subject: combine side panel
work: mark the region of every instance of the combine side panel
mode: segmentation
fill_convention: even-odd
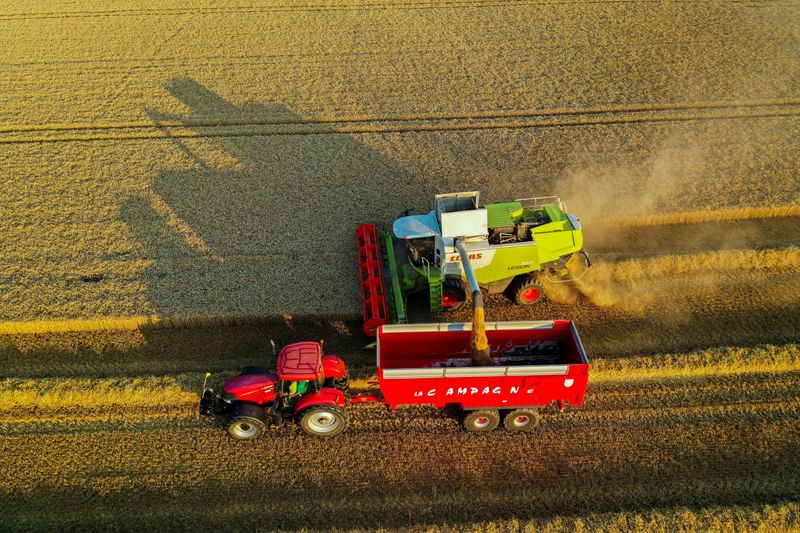
[[[363,320],[363,329],[366,335],[375,336],[377,328],[381,325],[386,324],[390,321],[386,295],[386,289],[384,281],[382,259],[377,231],[373,224],[363,224],[358,227],[356,232],[359,267],[359,278],[361,290]]]
[[[383,250],[385,254],[386,264],[388,267],[390,286],[389,284],[389,294],[392,304],[390,308],[393,323],[407,323],[404,298],[400,284],[396,260],[394,252],[394,247],[391,235],[383,232],[377,232],[384,245]]]

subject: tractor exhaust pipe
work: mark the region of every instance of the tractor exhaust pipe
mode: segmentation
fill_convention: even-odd
[[[488,341],[485,330],[485,315],[483,297],[479,286],[476,279],[467,253],[462,241],[456,239],[454,243],[460,255],[462,263],[472,295],[473,318],[472,321],[472,343],[473,347],[471,356],[472,366],[491,366],[493,363],[491,359]]]

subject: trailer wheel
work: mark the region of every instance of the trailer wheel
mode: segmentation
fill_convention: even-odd
[[[543,295],[543,285],[537,280],[535,276],[524,276],[517,279],[511,286],[511,293],[513,301],[519,305],[531,305],[539,301]]]
[[[298,420],[299,424],[303,430],[310,435],[320,437],[333,437],[343,432],[347,427],[349,423],[349,413],[344,409],[333,405],[323,404],[309,407],[298,414]]]
[[[475,410],[466,413],[463,419],[463,424],[466,430],[477,432],[486,432],[494,430],[499,424],[500,420],[500,416],[498,410]]]
[[[232,415],[228,423],[228,433],[234,438],[238,440],[251,440],[260,437],[266,429],[264,409],[258,406],[250,404],[239,404],[234,407]]]
[[[504,427],[510,431],[531,431],[540,423],[540,415],[535,409],[516,409],[506,414],[504,421]]]
[[[467,294],[463,283],[460,279],[448,278],[444,280],[442,287],[442,310],[446,312],[455,311],[463,307],[467,301]]]

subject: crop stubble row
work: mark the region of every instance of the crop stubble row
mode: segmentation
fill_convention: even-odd
[[[726,505],[778,502],[799,496],[797,451],[800,436],[796,347],[786,347],[771,356],[769,350],[740,355],[710,355],[734,372],[713,377],[641,378],[634,369],[660,368],[669,375],[663,356],[637,362],[626,376],[590,384],[587,409],[561,414],[549,413],[534,436],[522,436],[499,432],[489,437],[464,434],[447,414],[428,408],[409,408],[391,416],[378,406],[353,409],[353,430],[335,442],[304,438],[296,428],[285,428],[254,443],[236,443],[210,421],[196,419],[193,402],[164,405],[120,405],[98,410],[46,404],[26,417],[16,408],[2,418],[2,453],[20,460],[5,465],[0,482],[0,497],[13,517],[45,522],[47,518],[27,509],[31,502],[45,498],[65,523],[79,519],[68,509],[90,501],[98,524],[131,524],[164,516],[172,508],[171,524],[194,524],[230,516],[218,506],[242,506],[274,527],[320,524],[351,525],[355,515],[363,525],[410,524],[409,515],[417,521],[480,520],[592,512],[711,503]],[[45,394],[58,386],[80,388],[91,383],[45,380],[31,384]],[[746,372],[767,358],[788,364],[787,371]],[[598,378],[616,365],[600,358]],[[706,364],[697,355],[687,358],[693,366]],[[420,498],[436,500],[437,505],[420,505]],[[486,504],[477,515],[475,501]]]
[[[761,419],[742,413],[732,419],[687,423],[615,425],[581,424],[542,429],[532,438],[499,433],[486,439],[457,432],[427,431],[411,426],[387,433],[352,433],[332,445],[285,433],[248,446],[230,442],[221,430],[177,427],[138,431],[115,431],[10,437],[4,439],[3,451],[21,457],[8,474],[19,478],[10,486],[4,484],[2,498],[8,512],[24,516],[31,501],[46,498],[51,509],[68,515],[70,506],[89,501],[99,512],[115,510],[115,523],[130,523],[137,509],[187,511],[186,506],[198,505],[190,514],[194,520],[213,520],[214,510],[198,504],[205,501],[252,506],[258,501],[266,504],[257,514],[275,527],[320,524],[347,526],[356,515],[360,524],[406,524],[413,520],[497,519],[506,517],[598,512],[641,506],[697,505],[698,501],[725,504],[781,501],[798,497],[796,445],[799,430],[795,416]],[[476,501],[489,504],[478,513],[472,507]],[[419,507],[419,497],[431,499],[432,505]],[[347,496],[352,503],[343,505],[339,498]]]

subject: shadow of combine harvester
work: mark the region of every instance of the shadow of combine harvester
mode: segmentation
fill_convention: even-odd
[[[148,284],[148,300],[159,316],[230,316],[269,315],[301,311],[311,314],[356,313],[359,308],[355,269],[354,227],[365,220],[389,221],[402,208],[427,200],[434,192],[432,185],[417,180],[412,174],[352,136],[338,133],[334,126],[305,120],[284,106],[249,103],[237,106],[190,79],[177,79],[170,84],[167,90],[190,109],[190,114],[181,118],[152,111],[148,112],[167,137],[194,166],[194,170],[163,170],[154,180],[149,194],[133,197],[121,208],[121,215],[154,262],[145,274]]]

